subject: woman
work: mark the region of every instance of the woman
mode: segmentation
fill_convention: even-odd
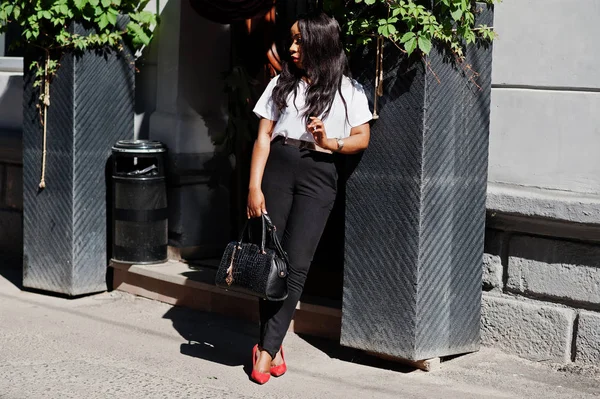
[[[323,13],[298,20],[291,29],[290,61],[286,62],[280,75],[272,79],[253,110],[261,119],[252,157],[247,213],[248,218],[260,217],[262,213],[268,213],[277,229],[284,250],[288,253],[290,264],[288,279],[288,298],[283,302],[260,301],[260,341],[253,351],[253,369],[251,378],[261,384],[267,382],[271,375],[280,376],[287,370],[281,346],[303,288],[310,265],[336,197],[337,173],[334,163],[334,153],[351,154],[367,149],[370,135],[369,122],[372,117],[365,94],[360,85],[348,78],[348,67],[340,36],[340,28],[336,20]]]

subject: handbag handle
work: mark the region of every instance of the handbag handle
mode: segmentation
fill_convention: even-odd
[[[261,253],[265,253],[265,246],[266,236],[267,224],[272,231],[276,230],[269,217],[264,213],[261,218],[262,226],[261,243],[260,247]],[[238,242],[238,246],[241,246],[244,236],[248,228],[249,224],[249,220],[247,220],[239,236]]]
[[[288,266],[290,263],[287,254],[283,249],[277,236],[276,231],[276,226],[272,222],[269,216],[263,213],[263,222],[266,222],[267,227],[270,229],[271,235],[271,239],[274,245],[276,250],[280,256],[285,262]],[[263,243],[264,241],[264,236],[263,237]],[[262,233],[264,234],[264,229]]]
[[[286,264],[290,264],[287,254],[283,249],[279,240],[276,233],[276,227],[270,218],[267,214],[262,214],[261,217],[262,229],[260,251],[261,249],[261,253],[265,253],[265,245],[267,228],[270,232],[271,239],[279,256],[284,260]],[[249,220],[247,220],[240,234],[238,242],[238,246],[241,246],[245,232],[248,230]]]

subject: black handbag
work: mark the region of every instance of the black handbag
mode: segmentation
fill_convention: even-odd
[[[289,260],[278,239],[275,227],[268,216],[262,214],[262,233],[260,246],[251,242],[246,243],[242,242],[248,227],[248,221],[240,234],[240,240],[228,244],[222,258],[216,274],[215,282],[218,287],[233,291],[247,294],[272,301],[282,301],[288,297],[287,281]],[[273,248],[264,247],[268,234]]]

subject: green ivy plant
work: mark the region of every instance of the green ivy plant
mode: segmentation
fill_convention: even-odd
[[[5,31],[10,24],[18,25],[22,33],[21,41],[16,44],[38,48],[44,55],[43,59],[34,61],[29,66],[29,70],[35,75],[34,87],[39,88],[39,100],[38,107],[44,136],[41,188],[45,188],[46,126],[47,109],[50,105],[50,82],[59,70],[61,56],[69,51],[80,52],[87,50],[101,49],[105,50],[110,49],[121,52],[125,55],[130,54],[123,51],[125,44],[134,52],[150,43],[153,29],[157,22],[156,14],[145,10],[149,0],[0,0],[0,32]],[[90,32],[86,35],[72,34],[68,28],[75,22],[80,23]],[[123,17],[127,23],[123,28],[119,22],[119,17]]]
[[[463,60],[465,45],[473,43],[478,39],[492,40],[497,36],[492,27],[480,24],[476,26],[476,0],[324,0],[324,9],[335,15],[342,24],[350,47],[365,45],[377,38],[386,38],[409,55],[418,52],[429,54],[435,41],[446,44],[459,60]],[[494,4],[501,0],[478,0],[487,4]]]
[[[476,80],[478,73],[472,70],[471,65],[464,63],[466,46],[479,40],[490,41],[495,39],[496,33],[492,27],[481,24],[476,24],[477,2],[492,5],[502,0],[328,0],[324,0],[323,6],[325,11],[335,16],[341,23],[346,37],[347,51],[351,56],[357,48],[363,47],[376,40],[377,47],[376,71],[373,119],[377,119],[377,98],[383,96],[383,58],[384,41],[388,40],[408,56],[418,53],[439,82],[439,79],[424,56],[430,53],[435,43],[442,44],[454,55],[454,60],[465,72],[469,80],[478,87]]]
[[[117,50],[122,50],[123,43],[127,43],[134,51],[150,43],[152,35],[152,30],[157,21],[156,14],[144,10],[150,0],[2,0],[0,4],[0,32],[5,30],[9,23],[17,24],[22,30],[22,40],[16,45],[31,45],[39,48],[47,52],[57,52],[57,56],[69,50],[81,50],[100,48],[111,48]],[[95,32],[85,36],[70,33],[68,29],[72,22],[78,22]],[[117,22],[119,15],[129,18],[125,29],[117,29]],[[52,57],[52,61],[48,67],[49,73],[54,74],[58,65],[58,58]]]

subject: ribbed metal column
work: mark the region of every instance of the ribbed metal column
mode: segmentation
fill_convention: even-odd
[[[47,128],[47,150],[46,189],[38,189],[42,156],[42,131],[39,114],[36,108],[38,92],[33,86],[32,72],[25,73],[23,142],[24,150],[24,286],[73,296],[106,290],[107,246],[106,179],[111,147],[117,140],[133,137],[134,107],[134,76],[133,57],[125,50],[121,52],[86,52],[81,55],[65,54],[60,61],[60,69],[51,86],[51,104],[48,111]],[[86,32],[80,25],[73,25],[70,31],[85,36]]]
[[[485,217],[491,77],[491,48],[469,47],[466,64],[454,66],[437,49],[427,58],[428,66],[421,62],[410,63],[390,47],[385,63],[391,69],[385,79],[386,95],[380,103],[380,119],[373,125],[371,145],[347,183],[346,240],[342,330],[341,344],[375,352],[416,360],[474,351],[479,348],[482,261]],[[366,84],[366,90],[372,97],[374,68],[361,68],[366,73],[358,79]],[[492,26],[493,11],[484,7],[478,21]],[[472,70],[480,74],[471,79]],[[374,53],[364,59],[375,59]]]

